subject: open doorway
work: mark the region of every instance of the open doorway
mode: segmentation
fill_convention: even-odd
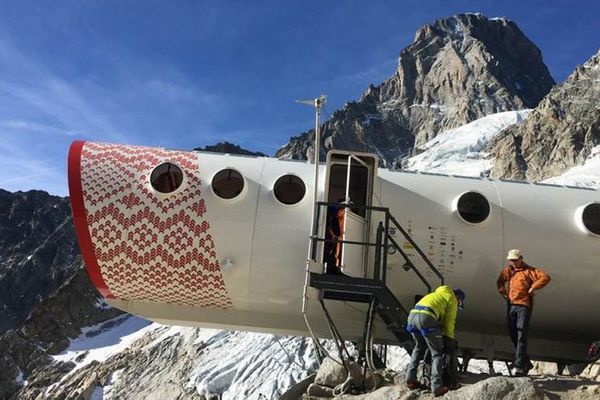
[[[326,267],[326,272],[331,274],[342,273],[353,276],[361,277],[365,276],[365,263],[369,246],[335,242],[335,240],[341,240],[359,242],[366,242],[368,238],[370,212],[364,207],[371,206],[373,178],[378,161],[374,155],[366,154],[354,154],[347,152],[332,151],[328,154],[326,188],[326,198],[329,203],[337,203],[328,207],[326,217],[326,242],[324,247],[323,262]]]

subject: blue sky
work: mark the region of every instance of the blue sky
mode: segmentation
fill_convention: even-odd
[[[0,187],[11,191],[39,189],[66,196],[66,154],[71,141],[81,139],[187,149],[228,140],[248,149],[271,154],[291,137],[313,127],[313,110],[294,103],[294,99],[313,98],[323,93],[329,95],[328,113],[359,97],[369,84],[379,84],[394,72],[400,51],[412,42],[416,30],[422,25],[459,12],[480,12],[490,17],[505,16],[513,20],[542,51],[546,63],[557,82],[564,80],[577,64],[583,63],[600,48],[600,1],[495,1],[400,0],[390,1],[102,1],[0,1]]]

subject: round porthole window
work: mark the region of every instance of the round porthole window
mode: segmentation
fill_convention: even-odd
[[[482,194],[475,192],[467,192],[460,196],[456,204],[456,209],[460,217],[466,222],[473,224],[478,224],[484,222],[488,217],[490,213],[490,205],[487,199]]]
[[[223,199],[232,199],[238,196],[243,191],[244,185],[244,180],[241,174],[237,171],[233,169],[223,169],[214,176],[212,180],[212,189],[217,196]]]
[[[175,164],[169,162],[165,162],[156,167],[152,172],[150,178],[150,183],[154,190],[163,194],[169,194],[178,190],[182,185],[184,177],[183,172],[180,167]]]
[[[304,198],[306,191],[305,183],[298,177],[290,174],[282,176],[275,182],[273,191],[276,198],[282,203],[286,205],[291,205],[296,204]]]
[[[600,203],[592,203],[585,206],[581,216],[583,224],[588,231],[596,235],[600,235]]]

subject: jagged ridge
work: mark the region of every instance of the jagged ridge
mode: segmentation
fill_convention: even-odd
[[[334,112],[330,120],[324,124],[323,155],[331,148],[376,152],[387,166],[411,152],[413,148],[435,137],[439,132],[460,126],[489,114],[535,107],[554,84],[538,48],[523,34],[515,23],[506,19],[489,19],[480,14],[459,14],[418,29],[413,43],[401,52],[397,69],[394,75],[378,86],[371,85],[359,101],[346,104],[342,109]],[[292,138],[287,145],[278,150],[276,156],[282,158],[304,159],[312,157],[313,130]]]

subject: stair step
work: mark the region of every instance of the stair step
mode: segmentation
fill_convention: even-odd
[[[344,292],[328,290],[323,290],[322,295],[324,299],[346,301],[350,301],[362,303],[370,303],[373,296],[370,294],[358,293],[348,292]]]
[[[321,290],[322,298],[326,299],[367,303],[371,302],[374,297],[377,301],[376,311],[384,322],[388,330],[395,336],[399,343],[405,343],[412,340],[411,335],[407,332],[405,327],[407,312],[391,291],[379,280],[364,278],[358,278],[345,275],[338,275],[314,273],[310,273],[310,286],[317,289]]]

